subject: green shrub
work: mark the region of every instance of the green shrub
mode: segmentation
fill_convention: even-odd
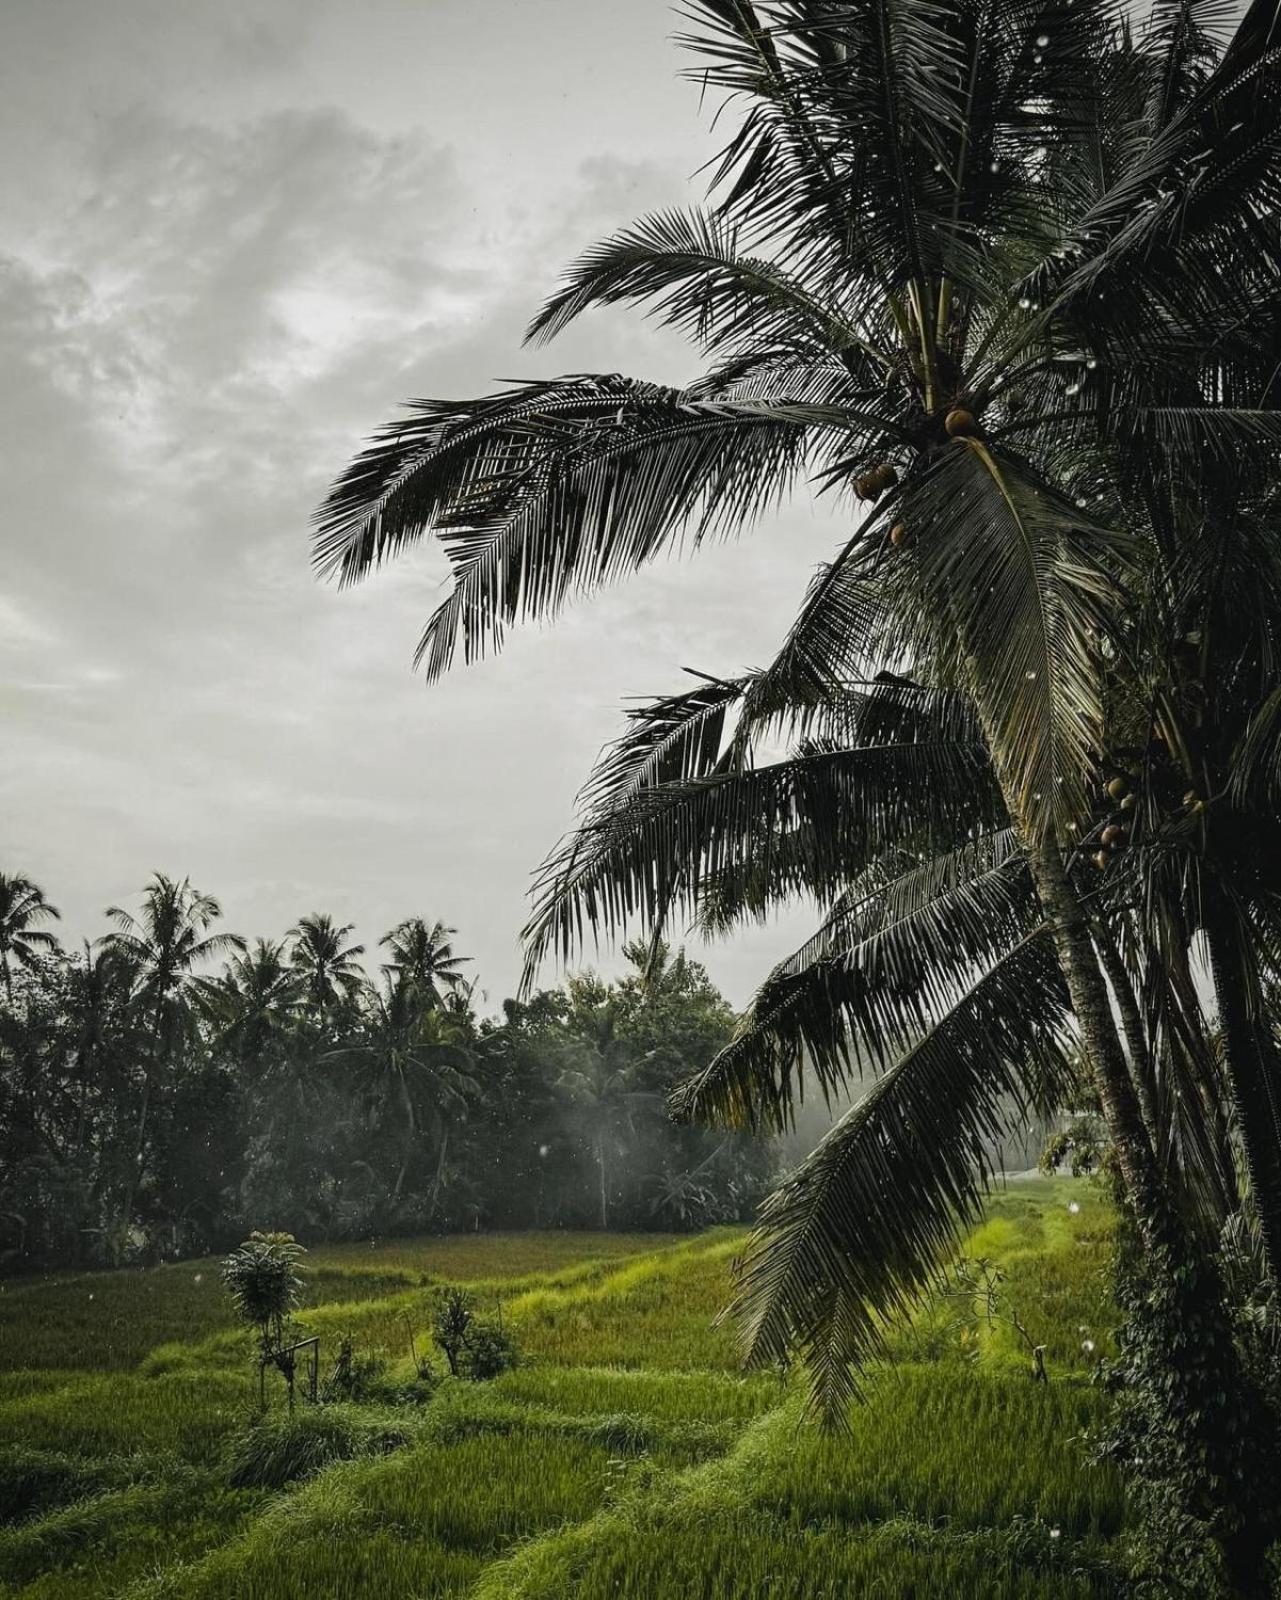
[[[451,1375],[481,1381],[492,1379],[516,1367],[519,1359],[515,1341],[497,1320],[484,1317],[477,1312],[473,1295],[457,1286],[440,1290],[436,1298],[433,1319],[433,1339],[446,1357]]]

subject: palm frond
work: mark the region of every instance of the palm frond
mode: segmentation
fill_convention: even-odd
[[[809,1367],[812,1406],[832,1420],[858,1392],[858,1371],[882,1349],[886,1318],[911,1310],[966,1224],[975,1219],[993,1176],[986,1148],[1022,1123],[1029,1107],[1057,1103],[1073,1078],[1072,1063],[1064,1044],[1070,1027],[1067,997],[1052,944],[1037,932],[997,960],[892,1066],[767,1201],[744,1262],[732,1307],[745,1356],[755,1366],[779,1362],[799,1350]]]
[[[572,592],[592,589],[646,563],[686,531],[695,545],[712,533],[736,534],[783,500],[821,437],[885,431],[884,417],[846,407],[717,400],[617,377],[583,378],[521,386],[503,395],[459,406],[419,401],[411,421],[385,430],[339,481],[319,514],[315,561],[322,572],[352,582],[428,532],[437,532],[453,566],[453,590],[429,622],[417,655],[433,679],[449,666],[461,634],[467,660],[500,643],[506,626],[521,618],[556,613]]]
[[[734,1040],[677,1092],[672,1105],[679,1116],[780,1132],[793,1124],[809,1072],[827,1103],[856,1076],[881,1069],[937,1016],[944,1014],[975,974],[1020,942],[1040,920],[1025,862],[1010,830],[1004,829],[920,859],[898,849],[873,862],[837,902],[817,935],[774,969],[741,1022]]]

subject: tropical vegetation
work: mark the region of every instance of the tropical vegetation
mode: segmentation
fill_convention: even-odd
[[[749,1218],[776,1159],[769,1140],[675,1126],[665,1100],[678,1081],[707,1065],[731,1034],[732,1014],[700,965],[677,950],[636,948],[631,973],[612,983],[586,972],[486,1017],[448,925],[410,917],[380,941],[377,976],[365,966],[351,930],[322,912],[302,917],[285,939],[248,942],[222,929],[219,902],[185,882],[158,875],[144,891],[138,912],[110,909],[111,931],[73,955],[38,921],[57,918],[37,887],[21,877],[0,880],[14,908],[5,925],[14,967],[0,996],[0,1272],[168,1258],[232,1246],[261,1224],[316,1241],[467,1227],[599,1226],[683,1230]]]
[[[258,1327],[238,1326],[214,1259],[11,1282],[0,1296],[0,1337],[13,1370],[0,1374],[0,1587],[21,1600],[149,1600],[250,1595],[276,1600],[359,1594],[371,1600],[470,1597],[764,1600],[779,1593],[815,1600],[860,1593],[1015,1600],[1109,1600],[1124,1593],[1124,1506],[1114,1471],[1089,1465],[1074,1440],[1099,1422],[1107,1401],[1092,1376],[1116,1323],[1101,1273],[1111,1246],[1112,1211],[1094,1184],[1059,1178],[1011,1186],[964,1249],[1003,1273],[1003,1304],[1045,1349],[1048,1383],[1029,1381],[1027,1352],[1007,1321],[970,1317],[942,1298],[902,1331],[847,1439],[798,1428],[802,1386],[786,1371],[742,1375],[729,1331],[713,1325],[743,1233],[725,1229],[685,1238],[609,1233],[472,1234],[312,1247],[303,1259],[299,1330],[321,1339],[322,1403],[288,1412],[284,1380],[271,1375],[262,1418],[253,1363]],[[454,1288],[518,1340],[521,1364],[487,1381],[452,1380],[431,1338],[433,1314]],[[364,1379],[348,1398],[322,1396],[346,1345]],[[429,1352],[435,1380],[418,1377]]]
[[[508,627],[640,566],[673,544],[743,532],[803,482],[848,504],[856,521],[769,666],[732,682],[714,676],[642,710],[588,787],[583,824],[548,862],[529,936],[531,958],[574,947],[584,925],[657,935],[680,914],[724,931],[796,894],[821,903],[821,929],[767,980],[735,1041],[680,1096],[686,1112],[737,1126],[786,1126],[808,1072],[829,1095],[866,1071],[876,1082],[769,1201],[737,1287],[745,1351],[760,1362],[804,1355],[820,1407],[839,1411],[886,1340],[886,1318],[917,1303],[989,1185],[984,1136],[1030,1106],[1094,1104],[1103,1117],[1128,1233],[1124,1385],[1134,1427],[1116,1446],[1176,1568],[1194,1546],[1232,1593],[1264,1593],[1277,1510],[1259,1490],[1277,1469],[1277,1253],[1281,1246],[1281,1072],[1273,1008],[1278,952],[1278,433],[1281,62],[1274,0],[1237,12],[1212,0],[1156,0],[1141,14],[1106,0],[873,0],[689,0],[684,44],[731,125],[705,209],[649,216],[585,252],[530,326],[542,341],[594,306],[634,302],[688,335],[707,361],[703,376],[680,390],[612,374],[528,382],[472,401],[417,401],[350,466],[319,513],[320,569],[352,582],[433,532],[449,555],[454,581],[418,646],[429,677],[499,645]],[[796,742],[784,761],[760,759],[780,731]]]

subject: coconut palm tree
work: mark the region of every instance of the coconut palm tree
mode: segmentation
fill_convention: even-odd
[[[399,1203],[421,1133],[426,1131],[436,1147],[437,1157],[428,1221],[435,1212],[446,1157],[450,1121],[463,1113],[479,1087],[470,1072],[475,1060],[468,1021],[442,1011],[412,974],[402,971],[388,974],[381,989],[369,984],[364,993],[364,1012],[356,1039],[333,1055],[356,1062],[366,1077],[370,1103],[384,1114],[393,1102],[400,1110],[401,1154],[389,1201],[393,1211]]]
[[[429,926],[422,917],[412,917],[400,923],[380,940],[380,945],[388,948],[391,959],[383,965],[383,971],[398,978],[406,978],[417,984],[433,1005],[438,1005],[443,998],[443,991],[454,992],[466,982],[459,968],[470,961],[469,957],[455,956],[451,941],[457,930],[438,921]]]
[[[116,928],[98,942],[102,949],[133,972],[135,1002],[145,1019],[149,1047],[145,1053],[137,1126],[121,1212],[120,1228],[122,1233],[130,1226],[134,1199],[144,1164],[149,1113],[155,1081],[164,1062],[175,1054],[183,1032],[190,1024],[193,973],[202,963],[245,946],[238,935],[210,931],[223,914],[216,898],[197,891],[186,878],[180,882],[157,873],[144,891],[138,916],[114,905],[105,912]]]
[[[610,1164],[617,1153],[621,1134],[639,1113],[662,1114],[662,1096],[638,1085],[636,1049],[618,1034],[617,999],[594,994],[590,982],[579,987],[576,1022],[578,1035],[568,1063],[556,1080],[583,1112],[597,1179],[597,1220],[602,1232],[609,1227]]]
[[[1267,183],[1271,156],[1258,148],[1260,76],[1273,70],[1257,7],[1212,69],[1197,13],[1185,27],[1160,8],[1136,46],[1105,3],[979,9],[956,0],[935,16],[887,5],[863,16],[821,0],[698,0],[698,76],[747,108],[717,170],[717,201],[707,212],[653,216],[586,254],[530,330],[545,338],[593,304],[642,300],[702,342],[713,364],[703,380],[681,392],[611,375],[531,384],[471,403],[419,403],[347,471],[322,514],[318,560],[348,582],[433,529],[455,564],[454,589],[430,620],[419,653],[433,676],[448,666],[458,642],[475,656],[519,616],[555,611],[569,594],[640,565],[692,526],[694,541],[747,523],[808,469],[830,488],[892,509],[866,518],[842,555],[848,612],[831,617],[832,640],[854,668],[901,654],[906,622],[914,658],[970,692],[1050,923],[1132,1202],[1153,1243],[1166,1228],[1159,1179],[1080,904],[1063,870],[1059,839],[1086,816],[1103,733],[1104,637],[1137,557],[1132,541],[1086,504],[1070,458],[1119,415],[1138,428],[1131,372],[1186,359],[1186,322],[1211,339],[1216,363],[1254,359],[1239,326],[1244,307],[1272,327],[1275,249],[1240,181],[1247,172]],[[1221,282],[1227,239],[1237,216],[1260,248]],[[1148,118],[1135,135],[1129,99],[1110,84],[1138,78]],[[1175,244],[1186,283],[1168,265]]]
[[[738,532],[805,478],[853,503],[863,517],[813,591],[791,649],[788,684],[851,685],[888,666],[967,706],[1000,809],[1058,973],[1032,989],[1051,1033],[1058,981],[1108,1124],[1130,1208],[1154,1260],[1185,1259],[1188,1247],[1112,1004],[1108,977],[1133,970],[1101,948],[1075,841],[1096,835],[1106,880],[1138,873],[1143,852],[1114,865],[1107,805],[1136,792],[1112,712],[1118,677],[1127,707],[1143,704],[1134,656],[1178,616],[1193,538],[1170,539],[1170,525],[1211,527],[1206,474],[1189,463],[1274,438],[1278,326],[1281,61],[1273,47],[1274,3],[1256,0],[1229,36],[1215,5],[1157,3],[1137,23],[1107,0],[841,4],[833,0],[690,0],[697,79],[742,112],[714,172],[709,208],[650,217],[586,252],[530,329],[548,338],[592,305],[638,302],[703,346],[705,376],[680,391],[613,374],[527,383],[471,402],[419,401],[347,470],[321,513],[316,555],[323,569],[350,583],[434,531],[453,563],[454,588],[428,622],[418,653],[431,677],[500,643],[507,627],[636,568],[673,544]],[[820,745],[782,773],[740,775],[742,789],[776,784],[777,813],[815,819],[802,842],[836,894],[858,884],[843,836],[867,828],[863,767],[918,764],[913,783],[933,781],[937,750],[879,751],[854,765]],[[763,1268],[756,1282],[786,1328],[838,1352],[857,1329],[865,1284],[844,1253],[813,1250]],[[553,929],[665,916],[690,879],[642,871],[578,886],[566,862]],[[1242,1138],[1266,1151],[1267,1078],[1256,1005],[1246,1047],[1228,1051],[1238,1093]],[[993,978],[981,1029],[1013,1055],[1029,1049],[1025,1029],[1000,1034],[1016,996]],[[670,747],[657,732],[649,771],[665,777],[702,755],[695,718]],[[933,1206],[882,1241],[885,1262],[938,1242]],[[1165,698],[1144,708],[1143,749],[1172,732]],[[1182,893],[1158,898],[1186,953],[1188,874]],[[708,780],[699,798],[712,831],[723,786]],[[1147,923],[1139,949],[1162,954],[1161,928]],[[798,796],[825,782],[825,804],[803,811]],[[755,871],[769,836],[758,828],[745,875]],[[1222,965],[1225,994],[1243,978],[1240,960]],[[657,821],[646,838],[656,860],[666,837]],[[1162,997],[1180,982],[1173,964],[1159,976]],[[782,882],[804,877],[780,849]],[[879,821],[911,807],[884,797]],[[1238,913],[1227,954],[1245,949]]]
[[[261,938],[245,949],[236,951],[219,978],[198,980],[196,987],[201,1006],[214,1025],[219,1046],[231,1049],[242,1063],[250,1064],[272,1059],[286,1048],[303,983],[301,974],[293,964],[284,942]]]
[[[47,902],[41,889],[24,876],[0,873],[0,966],[3,970],[6,993],[11,1005],[13,998],[12,967],[28,968],[41,953],[56,950],[59,943],[54,935],[35,925],[60,918],[59,910]]]
[[[356,996],[367,980],[359,962],[364,946],[345,942],[354,929],[354,924],[336,925],[328,913],[314,913],[303,917],[290,931],[290,960],[301,980],[304,999],[312,1018],[317,1020]]]

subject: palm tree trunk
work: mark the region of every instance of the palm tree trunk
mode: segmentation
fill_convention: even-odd
[[[1281,1264],[1281,1084],[1277,1079],[1277,1062],[1250,1003],[1248,977],[1232,914],[1216,889],[1205,896],[1205,931],[1228,1078],[1236,1112],[1236,1123],[1264,1249],[1267,1268],[1275,1282]]]
[[[1058,953],[1095,1086],[1110,1133],[1128,1199],[1146,1248],[1175,1244],[1175,1229],[1162,1177],[1111,1009],[1108,991],[1091,938],[1086,916],[1064,870],[1056,843],[1049,836],[1029,848],[1030,869]]]
[[[1170,1480],[1188,1511],[1206,1522],[1222,1552],[1232,1595],[1259,1600],[1270,1592],[1267,1559],[1271,1522],[1251,1408],[1251,1385],[1240,1363],[1217,1266],[1181,1218],[1161,1172],[1126,1062],[1104,979],[1080,902],[1066,874],[1055,842],[1047,837],[1030,850],[1030,869],[1054,938],[1100,1101],[1110,1130],[1129,1210],[1145,1250],[1145,1290],[1130,1307],[1148,1387],[1158,1398],[1163,1420],[1180,1438],[1181,1459]]]
[[[145,1142],[153,1080],[160,1054],[160,1024],[163,1007],[163,995],[157,999],[153,1012],[152,1025],[152,1046],[148,1054],[133,1153],[128,1173],[121,1217],[122,1244],[127,1237],[145,1150]]]
[[[1115,999],[1130,1064],[1131,1073],[1149,1137],[1160,1154],[1163,1132],[1159,1113],[1155,1069],[1136,995],[1127,969],[1109,929],[1095,926],[1094,943],[1104,975]]]
[[[392,1196],[393,1205],[399,1203],[412,1154],[416,1131],[416,1124],[412,1097],[403,1072],[398,1074],[402,1105],[405,1114],[406,1134],[404,1149]]]
[[[599,1189],[599,1225],[602,1231],[608,1231],[608,1201],[603,1136],[598,1135],[596,1139],[596,1160],[598,1169]]]
[[[432,1221],[436,1213],[443,1177],[449,1134],[448,1127],[442,1131],[440,1147],[429,1200],[428,1223]]]

